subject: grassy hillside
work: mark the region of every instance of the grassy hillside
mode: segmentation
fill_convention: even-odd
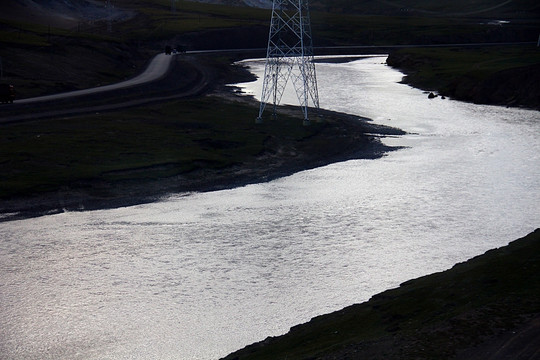
[[[178,2],[176,11],[172,13],[170,0],[116,0],[114,5],[131,15],[122,20],[114,20],[110,29],[105,20],[89,21],[82,19],[70,28],[56,28],[54,21],[38,24],[30,22],[36,17],[28,17],[28,21],[21,20],[20,16],[7,16],[7,3],[0,4],[0,54],[3,63],[4,81],[15,84],[20,98],[99,85],[123,79],[141,71],[150,55],[162,51],[166,44],[182,44],[191,49],[266,47],[270,11],[245,7],[214,5],[182,0]],[[421,11],[404,11],[397,1],[342,1],[313,1],[312,6],[312,25],[315,45],[375,45],[489,42],[512,41],[536,41],[540,30],[540,24],[537,17],[538,5],[533,1],[519,0],[497,7],[498,1],[474,1],[434,2],[419,0],[407,3],[410,7]],[[488,7],[493,9],[489,13],[461,14]],[[510,23],[504,24],[489,22],[494,18],[511,19]]]
[[[515,46],[475,48],[427,48],[403,49],[393,52],[387,60],[388,64],[399,68],[407,73],[405,81],[413,86],[454,98],[460,100],[486,104],[518,105],[530,108],[540,109],[540,51],[535,45],[528,46]]]
[[[540,6],[537,1],[531,0],[517,0],[513,1],[495,0],[481,0],[469,1],[465,0],[447,1],[417,0],[311,0],[311,8],[334,12],[369,14],[389,14],[393,15],[400,14],[407,15],[416,14],[434,16],[451,16],[497,18],[497,19],[506,18],[538,17]]]
[[[39,24],[3,17],[2,7],[9,6],[5,3],[0,4],[0,54],[3,66],[3,81],[14,84],[20,98],[101,85],[117,81],[141,72],[151,55],[163,51],[165,44],[179,44],[185,43],[180,37],[184,34],[190,34],[190,40],[186,40],[191,49],[208,47],[204,39],[200,41],[191,34],[219,28],[220,33],[214,37],[223,44],[227,45],[222,39],[232,38],[228,44],[238,43],[237,38],[224,35],[224,29],[235,29],[239,27],[259,27],[265,31],[259,34],[263,44],[267,32],[268,14],[264,10],[245,8],[237,8],[188,2],[182,2],[175,13],[171,12],[169,0],[140,0],[138,1],[116,1],[116,5],[125,9],[135,15],[124,21],[113,21],[110,31],[107,22],[103,20],[93,21],[82,20],[71,28],[56,28],[53,20],[50,25]]]
[[[533,233],[502,248],[489,251],[483,255],[456,265],[452,269],[406,282],[396,289],[389,290],[375,296],[367,302],[351,306],[331,314],[320,316],[305,324],[293,327],[287,335],[270,338],[229,355],[225,360],[324,359],[439,359],[536,359],[540,335],[540,228]]]

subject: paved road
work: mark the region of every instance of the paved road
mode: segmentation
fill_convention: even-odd
[[[2,106],[0,114],[0,123],[7,123],[92,113],[109,111],[147,104],[200,95],[207,91],[211,86],[212,78],[206,66],[199,64],[196,58],[178,56],[179,61],[174,61],[177,55],[158,54],[153,58],[144,72],[134,78],[114,84],[92,88],[17,100],[13,104]],[[192,74],[186,82],[185,75],[186,71]],[[107,92],[107,96],[101,96],[102,92]],[[179,63],[188,64],[183,66],[178,66]]]
[[[161,79],[166,75],[170,68],[173,60],[175,56],[182,56],[179,54],[167,55],[164,53],[160,53],[153,58],[144,72],[134,78],[128,80],[113,84],[91,88],[55,94],[17,100],[14,101],[15,104],[29,104],[48,101],[95,94],[108,91],[122,89],[144,84]],[[224,49],[222,50],[206,50],[188,51],[187,54],[201,54],[240,53],[248,53],[265,51],[265,49]]]
[[[29,104],[33,103],[67,98],[93,94],[112,90],[116,90],[130,87],[146,83],[157,80],[165,76],[169,69],[174,55],[165,55],[164,53],[160,53],[153,58],[144,72],[132,79],[109,85],[86,89],[62,93],[24,99],[13,101],[17,104]]]

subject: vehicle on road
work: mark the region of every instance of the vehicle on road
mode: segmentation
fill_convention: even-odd
[[[188,48],[184,45],[177,45],[177,47],[173,48],[172,46],[168,45],[166,46],[165,47],[165,54],[168,55],[175,54],[179,54],[186,53],[187,49]]]
[[[3,103],[13,103],[13,102],[15,98],[15,90],[13,85],[7,84],[0,84],[0,102]]]

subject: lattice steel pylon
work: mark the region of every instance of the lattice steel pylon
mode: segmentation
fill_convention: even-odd
[[[259,113],[256,122],[262,122],[262,116],[266,106],[271,98],[273,105],[273,115],[276,116],[276,108],[279,104],[289,79],[291,79],[295,89],[304,117],[304,123],[309,125],[308,111],[310,100],[314,108],[319,108],[319,101],[313,50],[313,45],[308,4],[308,0],[273,0],[272,14],[267,51],[265,70]]]

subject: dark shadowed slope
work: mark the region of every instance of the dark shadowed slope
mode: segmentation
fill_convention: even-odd
[[[399,287],[377,295],[365,303],[354,305],[337,312],[315,318],[305,324],[294,327],[284,336],[267,339],[228,356],[226,360],[263,359],[386,359],[457,359],[461,360],[478,359],[491,360],[514,359],[531,360],[540,357],[540,228],[536,231],[499,249],[493,250],[466,262],[455,265],[452,269],[406,282]]]

